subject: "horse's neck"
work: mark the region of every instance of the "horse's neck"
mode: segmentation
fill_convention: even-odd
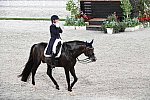
[[[73,56],[74,57],[76,58],[82,54],[84,50],[84,47],[80,47],[79,49],[74,51]]]
[[[67,48],[71,57],[76,58],[82,54],[85,48],[84,44],[85,46],[84,42],[80,41],[74,41],[76,42],[70,41],[72,42],[68,42],[68,44],[66,48]]]

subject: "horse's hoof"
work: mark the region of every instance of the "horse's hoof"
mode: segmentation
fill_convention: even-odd
[[[60,90],[58,85],[57,87],[56,85],[56,89]]]
[[[35,85],[35,82],[32,82],[32,85]]]
[[[68,89],[69,92],[72,92],[72,89]]]

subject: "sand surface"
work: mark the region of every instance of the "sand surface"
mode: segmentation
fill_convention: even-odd
[[[49,38],[49,28],[50,22],[46,21],[0,21],[0,100],[150,100],[150,28],[142,29],[138,31],[132,32],[124,32],[122,33],[109,35],[99,31],[71,30],[64,30],[62,37],[63,41],[78,40],[86,41],[90,41],[94,38],[94,43],[95,53],[97,58],[97,62],[86,64],[82,64],[78,62],[75,67],[78,81],[73,88],[73,92],[70,94],[67,90],[67,83],[65,77],[64,68],[55,68],[53,71],[53,75],[60,87],[60,90],[56,90],[55,87],[50,79],[46,74],[47,67],[46,64],[41,64],[38,69],[35,77],[36,87],[36,91],[33,87],[31,83],[31,79],[26,83],[21,82],[17,77],[21,72],[29,56],[29,52],[32,45],[36,43],[43,42],[48,42]],[[80,59],[84,58],[83,54]],[[71,79],[72,82],[72,76]]]

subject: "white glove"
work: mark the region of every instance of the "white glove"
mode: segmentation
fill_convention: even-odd
[[[60,26],[60,24],[58,22],[55,24],[58,29]]]

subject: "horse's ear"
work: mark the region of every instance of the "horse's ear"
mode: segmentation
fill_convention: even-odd
[[[89,43],[92,44],[93,44],[94,39]]]
[[[85,44],[87,45],[88,43],[86,40]]]

